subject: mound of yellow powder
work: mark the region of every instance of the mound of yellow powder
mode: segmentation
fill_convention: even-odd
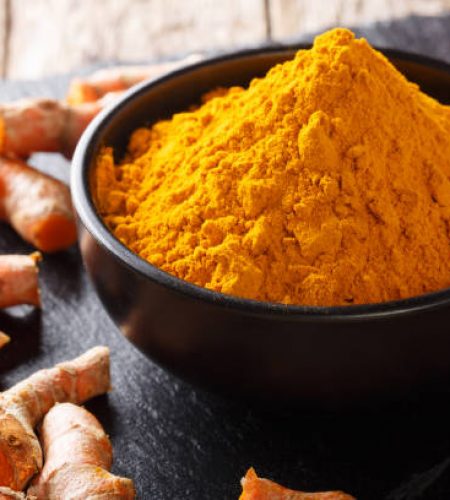
[[[125,160],[115,165],[111,149],[105,147],[98,159],[92,187],[99,212],[115,236],[140,256],[169,273],[206,288],[257,300],[314,305],[335,305],[376,302],[408,297],[450,286],[450,109],[420,92],[363,39],[357,41],[349,30],[337,29],[318,36],[311,50],[300,50],[292,61],[276,66],[263,78],[253,80],[248,89],[235,88],[209,95],[203,106],[133,133]]]

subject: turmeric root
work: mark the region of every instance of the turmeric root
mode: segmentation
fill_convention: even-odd
[[[26,500],[26,498],[24,494],[20,492],[15,491],[5,487],[0,487],[0,500]]]
[[[40,294],[38,282],[38,271],[37,262],[42,259],[39,252],[35,252],[30,255],[0,255],[0,308],[10,307],[16,305],[27,304],[36,306],[40,306]]]
[[[119,499],[123,500],[132,499],[136,496],[132,480],[113,475],[109,472],[112,462],[112,448],[110,442],[101,425],[93,415],[83,408],[69,403],[55,405],[45,417],[42,424],[40,435],[40,439],[46,459],[45,464],[39,476],[32,482],[32,486],[28,490],[28,496],[39,500],[83,500],[91,498]]]
[[[50,369],[41,370],[4,392],[0,394],[0,485],[19,491],[25,488],[32,477],[42,469],[43,460],[41,447],[33,429],[49,410],[58,402],[82,403],[91,398],[108,391],[110,387],[109,364],[109,348],[99,346],[91,349],[76,359],[61,363]]]
[[[196,53],[187,58],[177,61],[151,65],[137,66],[121,66],[108,68],[99,70],[84,78],[77,78],[72,81],[70,85],[67,97],[67,102],[72,105],[77,105],[82,103],[95,101],[110,92],[122,91],[144,80],[154,78],[189,64],[199,61],[202,57]]]
[[[330,492],[308,493],[291,490],[267,479],[259,478],[252,467],[247,472],[246,476],[241,480],[243,491],[239,500],[271,500],[275,499],[280,500],[355,500],[354,497],[338,491]]]
[[[73,214],[69,188],[61,182],[49,176],[30,167],[22,161],[0,158],[0,218],[9,222],[20,235],[24,239],[40,250],[47,252],[57,251],[67,248],[76,242],[77,236],[76,224]]]
[[[70,158],[82,133],[94,116],[106,106],[116,99],[122,91],[145,79],[154,77],[200,59],[199,55],[193,55],[181,61],[141,67],[121,67],[102,70],[85,79],[74,80],[70,88],[67,100],[68,104],[50,99],[24,99],[0,105],[0,155],[15,156],[22,158],[26,158],[34,152],[59,152]]]
[[[82,133],[95,115],[118,96],[113,93],[97,101],[73,106],[52,99],[24,99],[0,105],[0,154],[25,158],[35,152],[60,152],[67,157],[71,156]]]
[[[0,331],[0,349],[10,342],[10,337],[4,333]]]

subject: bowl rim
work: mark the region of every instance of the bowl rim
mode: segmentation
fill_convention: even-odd
[[[311,42],[297,44],[276,44],[231,52],[197,62],[171,72],[160,77],[144,81],[126,91],[115,103],[101,111],[92,121],[83,134],[76,148],[72,161],[70,182],[73,204],[79,218],[84,227],[101,247],[137,274],[182,295],[231,310],[282,319],[292,318],[313,321],[337,321],[342,322],[389,318],[438,308],[450,304],[450,287],[432,292],[399,300],[373,303],[339,306],[318,306],[298,305],[259,301],[226,294],[201,287],[181,279],[162,270],[140,257],[125,246],[112,234],[98,214],[90,194],[89,181],[89,169],[94,147],[104,128],[119,116],[121,110],[134,100],[163,83],[195,70],[233,60],[269,54],[293,52],[312,47]],[[443,71],[450,75],[450,64],[430,57],[395,49],[374,47],[387,57],[412,62]]]

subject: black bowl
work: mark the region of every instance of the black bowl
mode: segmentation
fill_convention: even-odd
[[[225,295],[201,288],[169,275],[143,260],[125,247],[109,232],[96,212],[89,188],[90,171],[100,146],[112,144],[119,155],[126,145],[131,131],[138,127],[169,116],[197,102],[203,93],[218,86],[247,85],[253,77],[263,75],[272,66],[292,57],[297,47],[283,47],[242,52],[210,60],[175,72],[157,80],[146,82],[130,90],[115,106],[99,115],[87,129],[77,148],[72,167],[72,192],[74,205],[79,218],[81,250],[86,268],[107,311],[126,337],[158,363],[180,376],[205,387],[255,400],[319,407],[333,407],[401,396],[413,391],[435,389],[450,381],[450,289],[396,302],[340,307],[303,307],[253,301]],[[394,51],[383,51],[410,80],[419,83],[423,90],[444,102],[450,102],[450,66],[430,59]]]

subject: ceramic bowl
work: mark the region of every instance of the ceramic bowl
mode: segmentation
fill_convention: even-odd
[[[304,307],[254,301],[226,295],[198,287],[166,273],[145,261],[121,244],[104,225],[92,201],[89,178],[97,154],[101,145],[112,145],[119,156],[126,146],[130,133],[138,127],[165,118],[198,102],[202,94],[218,86],[245,85],[255,76],[263,76],[269,68],[292,57],[298,47],[279,47],[241,52],[209,60],[175,72],[156,80],[145,82],[131,89],[114,106],[100,114],[90,125],[78,145],[72,167],[72,195],[79,222],[81,251],[87,271],[106,310],[124,336],[156,362],[179,376],[204,387],[252,400],[325,408],[401,397],[408,393],[440,387],[450,382],[450,289],[395,302],[339,307]],[[395,51],[384,51],[391,61],[411,80],[419,83],[423,90],[444,102],[450,102],[450,66],[436,61]]]

